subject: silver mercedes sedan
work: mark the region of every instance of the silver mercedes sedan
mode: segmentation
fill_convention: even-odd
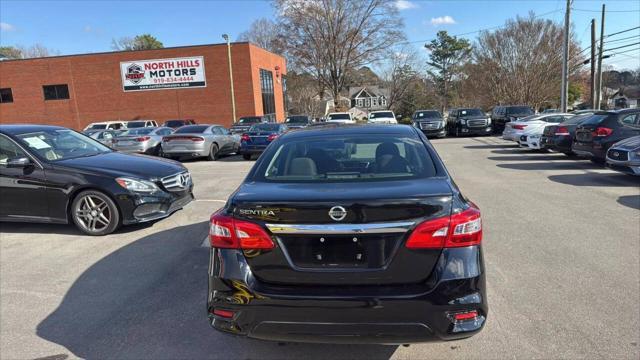
[[[129,129],[118,136],[113,142],[113,148],[118,151],[129,153],[142,153],[152,155],[160,155],[162,138],[172,133],[173,129],[166,127],[142,127],[138,128]]]
[[[197,124],[199,125],[188,125],[178,128],[173,134],[163,137],[161,148],[162,156],[169,158],[194,157],[205,157],[209,160],[217,160],[220,155],[236,153],[240,147],[240,136],[231,134],[227,129],[219,125]]]

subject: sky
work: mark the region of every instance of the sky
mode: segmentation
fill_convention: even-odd
[[[274,19],[274,10],[270,2],[254,0],[218,1],[106,1],[34,1],[0,0],[0,46],[18,45],[29,46],[37,43],[58,51],[60,55],[110,51],[112,39],[146,33],[156,36],[166,47],[188,45],[218,43],[223,41],[221,35],[226,32],[233,39],[248,28],[253,21],[262,17]],[[452,0],[430,1],[408,0],[396,0],[396,5],[405,23],[405,30],[409,43],[424,52],[423,43],[432,39],[439,30],[446,30],[451,34],[474,40],[478,30],[503,26],[508,19],[527,15],[531,10],[539,16],[563,23],[566,0],[508,1]],[[602,3],[606,3],[605,35],[631,28],[640,26],[640,0],[610,0],[606,1],[572,0],[572,27],[576,37],[585,48],[590,43],[590,20],[595,17],[599,29]],[[604,60],[605,64],[618,69],[640,69],[640,44],[616,50],[623,52]],[[629,45],[639,42],[640,28],[608,38],[615,41],[608,47]]]

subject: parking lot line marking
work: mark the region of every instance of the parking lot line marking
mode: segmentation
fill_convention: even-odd
[[[201,247],[208,247],[206,248],[210,247],[209,237],[207,236],[203,239],[203,243],[202,241]]]

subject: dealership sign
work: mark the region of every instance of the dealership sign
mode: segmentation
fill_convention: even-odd
[[[125,62],[120,62],[121,77],[124,91],[135,91],[164,89],[181,88],[206,87],[206,82],[203,57],[190,57],[184,58],[145,60]]]

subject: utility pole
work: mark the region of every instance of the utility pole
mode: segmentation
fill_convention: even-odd
[[[601,108],[602,79],[602,69],[603,49],[604,39],[605,17],[605,4],[602,4],[601,28],[600,35],[600,41],[598,53],[597,78],[596,77],[597,82],[596,91],[596,105],[595,109],[600,110]]]
[[[234,88],[233,71],[232,66],[231,49],[229,37],[226,33],[222,35],[227,44],[228,56],[228,62],[230,82],[231,101],[232,105],[232,123],[236,123],[237,120],[236,115],[235,96],[234,92]]]
[[[571,0],[566,0],[566,7],[564,29],[563,55],[562,68],[562,75],[561,98],[560,110],[563,114],[567,111],[568,89],[568,70],[569,48],[570,26],[570,20]]]
[[[596,66],[595,62],[596,56],[596,24],[595,19],[591,19],[591,53],[590,66],[591,68],[590,89],[591,109],[595,109],[597,104],[596,103]]]

